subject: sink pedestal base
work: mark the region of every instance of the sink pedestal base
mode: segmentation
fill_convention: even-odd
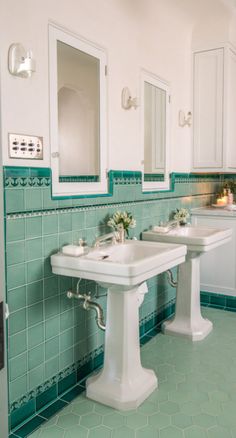
[[[205,338],[211,331],[213,327],[212,322],[202,317],[200,306],[200,253],[188,252],[185,263],[178,266],[178,282],[176,298],[176,310],[174,318],[163,323],[163,330],[165,334],[178,335],[191,339],[193,341],[199,341]]]
[[[86,390],[87,397],[99,402],[110,406],[119,410],[128,410],[137,408],[157,387],[157,378],[154,371],[142,367],[140,357],[139,330],[139,320],[137,291],[138,286],[131,289],[127,287],[117,286],[111,285],[108,290],[107,305],[107,319],[105,337],[105,350],[104,367],[99,373],[87,379]]]

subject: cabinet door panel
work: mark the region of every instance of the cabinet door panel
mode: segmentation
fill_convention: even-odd
[[[196,217],[193,217],[192,223],[196,225],[219,228],[231,228],[233,232],[232,240],[226,244],[206,253],[201,256],[200,263],[200,283],[201,291],[220,293],[232,296],[236,296],[236,219],[221,218],[205,216],[200,216]]]
[[[196,53],[194,55],[194,100],[193,104],[194,108],[194,132],[193,136],[194,142],[193,168],[222,168],[223,164],[223,66],[223,49],[224,48]]]

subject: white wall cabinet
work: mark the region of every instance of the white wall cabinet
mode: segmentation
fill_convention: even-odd
[[[230,45],[203,51],[198,51],[193,54],[193,170],[202,172],[215,171],[236,172],[236,125],[235,121],[236,105],[236,50]]]
[[[206,209],[197,209],[192,212],[192,224],[195,225],[219,228],[225,229],[226,228],[231,228],[233,232],[232,240],[226,244],[202,255],[200,262],[200,287],[202,291],[217,293],[232,296],[236,296],[236,212],[220,211],[219,212],[214,209],[208,208]]]

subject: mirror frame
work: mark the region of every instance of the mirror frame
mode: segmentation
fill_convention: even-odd
[[[140,78],[140,90],[141,120],[140,124],[141,128],[141,133],[142,167],[142,189],[144,193],[157,191],[170,190],[170,167],[169,163],[170,153],[170,92],[170,86],[168,82],[142,68]],[[155,174],[153,174],[153,180],[145,181],[144,176],[145,176],[144,171],[144,124],[145,120],[144,113],[145,110],[144,103],[145,81],[152,85],[165,91],[166,93],[166,110],[165,114],[166,118],[166,142],[164,176],[164,181],[157,181],[155,178]]]
[[[51,153],[52,187],[52,193],[53,197],[64,197],[93,195],[104,194],[108,194],[108,178],[107,173],[108,163],[107,140],[107,55],[104,49],[85,39],[53,23],[49,23],[49,79],[50,117],[50,131]],[[59,153],[58,130],[58,101],[57,66],[57,41],[60,41],[94,57],[99,59],[100,104],[99,142],[100,146],[99,155],[99,182],[59,182]],[[78,174],[78,177],[82,176]]]

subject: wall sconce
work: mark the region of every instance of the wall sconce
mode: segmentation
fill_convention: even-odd
[[[190,127],[192,123],[192,113],[189,111],[185,117],[185,115],[184,111],[180,110],[179,113],[179,126],[182,127],[186,126]]]
[[[137,97],[133,98],[131,97],[131,93],[128,87],[124,87],[122,91],[121,100],[122,108],[127,110],[133,107],[135,109],[137,109],[138,105],[138,101]]]
[[[35,72],[35,61],[36,60],[32,59],[32,55],[31,51],[26,51],[23,46],[19,43],[15,43],[10,46],[8,56],[8,64],[9,72],[13,75],[18,76],[23,78],[27,78],[31,77],[32,73]]]

